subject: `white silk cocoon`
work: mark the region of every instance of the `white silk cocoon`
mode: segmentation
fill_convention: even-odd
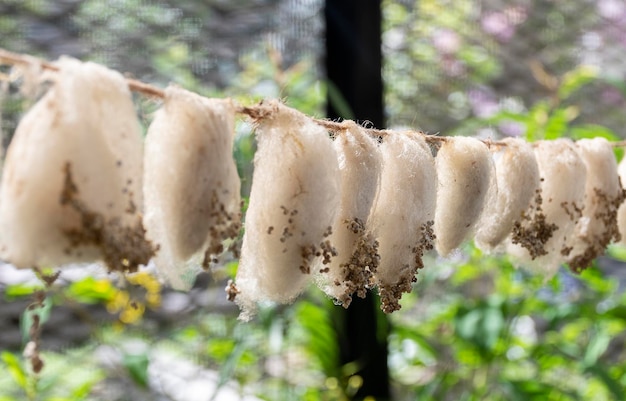
[[[378,266],[377,241],[370,231],[369,216],[378,192],[382,167],[382,156],[377,142],[359,126],[352,123],[348,129],[338,133],[333,144],[338,155],[341,180],[341,197],[339,209],[332,227],[332,233],[329,239],[338,254],[325,266],[320,262],[317,270],[319,285],[324,291],[344,307],[348,307],[355,292],[364,298],[372,274]]]
[[[249,205],[245,220],[245,231],[240,262],[236,278],[236,285],[239,292],[235,300],[242,309],[242,319],[250,318],[255,309],[255,302],[265,300],[286,303],[292,302],[303,290],[310,280],[311,267],[315,265],[315,259],[319,257],[326,259],[334,253],[327,239],[340,204],[340,174],[337,153],[326,130],[306,116],[275,101],[264,103],[264,118],[259,120],[256,134],[258,147],[254,161],[254,170]]]
[[[512,230],[515,222],[521,219],[522,214],[529,206],[531,201],[540,185],[539,171],[532,145],[521,139],[515,138],[507,138],[501,141],[505,144],[492,154],[495,165],[497,194],[490,202],[486,204],[482,215],[477,225],[475,240],[478,247],[486,251],[491,251],[502,242]]]
[[[372,226],[379,243],[380,262],[375,274],[375,282],[381,297],[381,309],[388,313],[401,308],[398,302],[404,292],[410,292],[417,270],[423,267],[422,258],[424,252],[433,248],[432,227],[436,203],[437,174],[434,157],[423,136],[416,134],[393,133],[384,137],[381,147],[383,163],[379,195],[372,212]]]
[[[21,268],[34,267],[56,267],[67,263],[88,262],[103,260],[110,270],[135,271],[140,264],[146,264],[153,253],[153,249],[145,239],[140,210],[142,203],[142,136],[126,81],[121,74],[94,63],[82,63],[74,59],[62,58],[55,64],[60,68],[53,86],[28,112],[21,121],[7,152],[5,168],[0,189],[0,224],[2,228],[0,253],[3,259]]]
[[[578,153],[575,145],[570,139],[559,139],[551,141],[540,141],[535,144],[535,152],[541,178],[540,195],[539,202],[535,202],[525,214],[525,220],[520,223],[522,242],[512,243],[508,248],[516,264],[524,266],[549,278],[555,274],[560,264],[565,260],[567,252],[566,241],[574,232],[574,228],[581,214],[584,203],[586,175],[586,167]],[[524,240],[530,241],[523,247]],[[543,239],[536,244],[538,238]]]
[[[443,142],[436,156],[436,164],[438,181],[437,192],[437,204],[434,223],[434,230],[436,237],[436,250],[442,256],[446,256],[460,245],[473,230],[475,225],[484,209],[490,187],[495,184],[493,160],[487,146],[479,140],[471,137],[449,137]]]
[[[582,139],[577,142],[577,149],[587,169],[585,189],[585,199],[582,214],[576,225],[574,233],[567,241],[567,262],[573,271],[579,272],[588,267],[596,257],[602,255],[608,244],[619,238],[619,231],[617,223],[617,216],[618,210],[623,201],[623,192],[617,172],[617,164],[611,143],[604,138],[599,137],[592,139]]]
[[[148,236],[159,248],[154,260],[158,271],[175,289],[188,290],[193,284],[195,277],[201,266],[207,269],[210,259],[222,253],[223,241],[237,237],[240,227],[240,183],[233,154],[235,107],[230,99],[208,99],[175,86],[166,88],[164,104],[157,112],[147,134],[144,163],[146,171],[144,181],[145,214],[144,218]]]

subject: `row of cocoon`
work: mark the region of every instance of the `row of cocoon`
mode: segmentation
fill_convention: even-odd
[[[208,266],[222,251],[226,240],[237,238],[241,228],[240,182],[233,156],[235,106],[229,99],[208,99],[174,86],[167,88],[162,106],[155,114],[144,139],[126,80],[121,74],[94,63],[63,58],[54,64],[60,69],[51,78],[54,82],[51,88],[22,118],[7,151],[0,188],[0,257],[19,268],[61,267],[68,264],[102,262],[109,271],[134,272],[153,260],[161,277],[176,289],[190,289],[197,271]]]
[[[198,270],[206,269],[228,250],[240,257],[236,279],[227,288],[228,296],[241,307],[244,320],[253,316],[259,301],[293,302],[312,281],[344,308],[373,288],[379,292],[383,312],[399,310],[402,293],[410,292],[426,253],[434,249],[444,258],[470,238],[486,253],[509,253],[514,263],[550,278],[563,263],[579,273],[626,232],[625,192],[620,182],[626,178],[626,163],[617,164],[611,143],[601,138],[573,141],[566,139],[529,143],[515,137],[489,143],[468,137],[431,137],[419,132],[370,131],[352,122],[323,124],[274,100],[267,101],[247,110],[254,123],[257,145],[249,204],[243,219],[239,177],[233,155],[235,115],[242,109],[228,99],[208,99],[175,86],[167,87],[162,105],[155,114],[144,140],[126,81],[122,75],[97,64],[63,58],[57,61],[52,87],[23,117],[8,148],[0,188],[0,257],[20,268],[55,267],[78,263],[101,262],[111,271],[132,272],[153,261],[161,277],[175,289],[190,289]],[[241,250],[237,246],[243,231]]]

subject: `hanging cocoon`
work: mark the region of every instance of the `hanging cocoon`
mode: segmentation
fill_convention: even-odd
[[[620,235],[621,239],[619,241],[622,245],[626,245],[626,203],[622,203],[618,210],[617,220],[618,228]],[[618,175],[622,186],[624,187],[626,184],[626,157],[623,157],[618,166]]]
[[[433,155],[423,135],[408,133],[394,133],[384,137],[381,146],[383,165],[379,195],[372,212],[372,226],[379,243],[380,262],[375,274],[374,280],[381,297],[381,309],[387,313],[400,309],[399,299],[404,292],[410,292],[418,269],[423,267],[422,257],[425,252],[433,248],[433,235],[432,228],[436,204],[437,172]]]
[[[208,99],[175,86],[166,88],[163,106],[157,112],[146,137],[144,190],[145,206],[145,223],[149,238],[160,248],[154,260],[159,273],[176,289],[186,290],[190,288],[200,267],[208,268],[209,262],[223,251],[223,242],[238,237],[240,226],[240,183],[233,154],[235,107],[230,99]]]
[[[534,148],[541,178],[541,184],[538,196],[531,205],[513,231],[508,249],[516,263],[549,277],[553,276],[568,254],[566,242],[574,232],[574,228],[582,215],[582,210],[584,206],[585,184],[587,171],[573,141],[565,138],[552,141],[539,141]]]
[[[2,228],[0,253],[3,259],[21,268],[34,267],[54,267],[69,263],[103,260],[110,270],[133,271],[139,266],[148,262],[154,250],[146,239],[141,219],[142,193],[142,137],[129,90],[123,76],[100,65],[62,58],[56,64],[60,69],[50,90],[32,107],[19,124],[7,153],[5,168],[0,189],[0,224]]]
[[[332,232],[332,225],[340,204],[340,172],[336,150],[326,130],[306,116],[275,101],[262,104],[264,117],[259,120],[256,135],[258,146],[254,161],[254,170],[249,205],[245,220],[245,231],[240,262],[236,278],[236,286],[239,293],[235,300],[243,310],[242,319],[250,318],[255,308],[255,302],[266,300],[284,303],[292,302],[303,290],[310,279],[311,268],[315,265],[315,258],[322,258],[326,265],[335,252],[328,239]]]
[[[317,266],[319,286],[338,303],[345,307],[349,306],[354,293],[364,298],[372,276],[379,262],[378,243],[371,231],[369,216],[378,192],[382,167],[382,156],[377,142],[354,122],[346,130],[338,132],[333,144],[338,156],[341,181],[341,198],[338,212],[332,227],[332,233],[329,239],[338,254],[326,265],[319,261]]]
[[[477,139],[469,137],[450,137],[445,139],[436,156],[436,164],[438,181],[437,190],[437,204],[434,222],[434,230],[436,237],[436,250],[442,256],[447,256],[452,250],[456,249],[473,230],[487,202],[487,196],[491,186],[495,186],[495,174],[493,162],[489,150],[485,144]]]
[[[520,220],[523,213],[529,206],[540,184],[539,172],[535,155],[531,144],[519,138],[507,138],[501,141],[504,145],[492,154],[495,166],[496,186],[491,187],[497,189],[495,197],[486,203],[483,213],[477,225],[475,240],[478,247],[487,251],[491,251],[502,242],[512,230],[515,222]]]
[[[611,144],[604,138],[599,137],[592,139],[583,139],[576,142],[577,149],[587,170],[585,189],[585,199],[582,214],[576,225],[573,235],[566,241],[567,262],[573,271],[579,272],[590,266],[593,260],[604,253],[605,248],[611,243],[620,239],[617,216],[618,210],[624,199],[623,191],[617,171],[617,165]]]

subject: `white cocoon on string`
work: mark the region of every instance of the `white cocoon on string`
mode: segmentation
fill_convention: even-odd
[[[284,303],[292,302],[304,289],[311,277],[311,269],[317,257],[330,258],[333,251],[327,238],[331,233],[331,227],[340,205],[340,175],[337,154],[327,131],[308,117],[274,100],[261,104],[256,135],[258,147],[254,160],[254,170],[249,205],[245,220],[245,231],[240,262],[236,278],[236,285],[239,292],[235,300],[243,310],[241,319],[250,318],[255,309],[255,302],[266,300]]]
[[[450,137],[445,138],[436,156],[436,163],[438,183],[437,190],[437,204],[434,223],[434,230],[436,237],[436,250],[442,256],[446,256],[460,245],[473,230],[475,225],[484,209],[490,187],[495,184],[494,173],[494,165],[488,147],[480,140],[469,137]]]
[[[126,81],[121,74],[94,63],[82,63],[74,59],[62,58],[56,64],[61,70],[55,74],[55,84],[28,112],[21,121],[9,147],[1,187],[0,225],[2,232],[0,252],[3,259],[21,268],[34,267],[54,267],[69,263],[103,260],[110,270],[135,271],[140,264],[146,264],[153,253],[153,248],[146,239],[141,219],[142,191],[142,135]]]
[[[551,141],[546,140],[535,143],[535,153],[541,178],[540,195],[539,201],[532,205],[525,215],[525,220],[520,223],[522,234],[521,241],[516,240],[507,247],[514,259],[515,263],[542,274],[549,278],[555,274],[560,264],[564,261],[567,250],[565,241],[572,235],[577,222],[580,217],[584,203],[586,175],[586,167],[576,149],[574,142],[568,139],[559,139]],[[524,246],[526,239],[531,243]],[[541,237],[541,243],[534,242]]]
[[[477,225],[475,240],[478,247],[487,251],[491,251],[503,241],[511,231],[516,221],[520,220],[522,214],[529,206],[540,184],[539,172],[535,155],[531,144],[519,138],[507,138],[502,141],[504,145],[492,153],[495,164],[496,180],[496,186],[491,187],[497,189],[495,197],[486,205]]]
[[[379,195],[372,212],[372,226],[379,243],[380,262],[375,274],[374,280],[381,297],[381,309],[388,313],[400,309],[399,300],[404,292],[410,292],[417,270],[423,267],[422,258],[424,252],[433,248],[432,224],[435,215],[437,179],[434,157],[423,135],[408,133],[395,133],[384,136],[381,146],[383,165]]]
[[[349,306],[353,292],[364,298],[372,274],[378,265],[377,243],[370,229],[369,216],[378,192],[382,167],[382,156],[377,141],[368,134],[363,128],[352,122],[343,122],[350,125],[346,130],[338,132],[333,144],[338,155],[341,181],[341,199],[337,215],[332,226],[332,235],[328,238],[338,254],[325,267],[320,260],[316,268],[320,287],[329,295],[345,307]]]
[[[148,237],[159,247],[155,261],[159,273],[176,289],[186,290],[190,288],[201,265],[206,269],[211,259],[222,252],[224,240],[236,238],[240,229],[240,183],[233,154],[235,107],[230,99],[209,99],[175,86],[166,88],[164,104],[157,112],[149,128],[146,140],[144,189],[145,207],[145,223]]]
[[[623,191],[617,171],[617,164],[611,143],[604,138],[598,137],[591,139],[582,139],[576,143],[578,151],[586,167],[585,199],[582,214],[575,227],[574,233],[566,240],[567,262],[573,271],[579,272],[588,267],[595,258],[603,254],[608,244],[619,238],[619,231],[617,221],[618,210],[623,201]]]

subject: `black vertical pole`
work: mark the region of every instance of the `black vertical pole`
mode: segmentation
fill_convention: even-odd
[[[330,83],[342,96],[349,106],[354,117],[358,120],[369,120],[376,128],[384,128],[383,100],[381,34],[381,17],[380,0],[326,0],[325,12],[326,28],[326,64],[327,78]],[[327,116],[332,119],[348,117],[342,114],[334,99],[328,98]]]
[[[351,117],[359,121],[368,121],[376,128],[384,128],[381,38],[381,0],[326,0],[325,6],[326,36],[326,69],[329,88],[327,102],[327,117],[334,119]],[[389,399],[390,395],[387,359],[387,338],[389,327],[387,319],[379,310],[377,297],[370,292],[364,300],[355,296],[347,311],[336,307],[337,336],[340,349],[341,366],[355,366],[356,374],[364,380],[354,399],[362,399],[369,396],[379,400]]]

